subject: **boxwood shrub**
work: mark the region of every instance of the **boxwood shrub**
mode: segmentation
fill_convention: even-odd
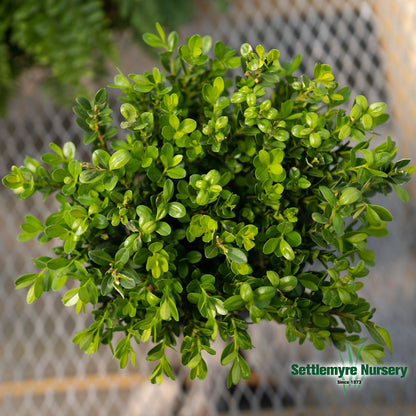
[[[247,328],[265,319],[285,325],[287,341],[311,342],[320,351],[330,344],[342,351],[348,347],[365,362],[379,364],[386,348],[391,351],[389,332],[373,323],[374,308],[358,294],[375,260],[374,252],[367,247],[367,239],[385,237],[392,215],[385,207],[370,202],[374,196],[395,191],[404,202],[409,196],[401,185],[408,181],[413,170],[407,158],[395,161],[397,146],[389,136],[383,142],[374,129],[388,119],[384,102],[369,103],[362,94],[350,100],[350,88],[337,85],[329,65],[317,63],[312,77],[293,75],[300,65],[300,55],[289,63],[280,63],[278,50],[242,44],[239,55],[221,41],[212,46],[211,37],[194,35],[178,48],[178,36],[174,31],[167,36],[158,24],[156,34],[146,34],[143,40],[152,47],[160,48],[161,68],[142,74],[116,75],[112,87],[121,90],[121,113],[125,121],[114,127],[106,89],[99,90],[92,101],[79,97],[75,109],[78,124],[85,132],[83,142],[91,147],[91,160],[77,160],[75,144],[50,145],[52,152],[41,155],[41,162],[27,156],[23,167],[14,166],[2,182],[24,200],[37,191],[46,197],[53,193],[61,208],[42,221],[28,214],[18,239],[24,241],[37,236],[40,243],[57,240],[52,256],[42,256],[33,260],[38,270],[22,276],[16,280],[16,288],[29,287],[26,302],[30,303],[47,291],[61,289],[69,279],[76,281],[62,296],[64,305],[92,314],[95,322],[77,333],[72,341],[89,354],[97,351],[100,344],[108,344],[122,367],[135,360],[134,344],[149,341],[155,343],[146,359],[156,362],[150,381],[160,383],[164,374],[174,379],[173,369],[165,353],[180,340],[181,364],[190,368],[190,377],[203,379],[208,371],[203,354],[216,354],[214,341],[220,336],[226,343],[220,358],[222,365],[230,365],[228,385],[250,377],[250,369],[241,352],[253,347]],[[366,328],[374,343],[368,343],[359,333]],[[113,336],[120,333],[116,345],[112,345]]]

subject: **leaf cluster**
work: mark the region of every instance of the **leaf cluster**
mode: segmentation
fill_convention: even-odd
[[[250,369],[241,352],[252,347],[247,327],[264,319],[285,325],[287,341],[311,342],[320,351],[330,344],[343,351],[348,344],[355,353],[366,340],[359,335],[365,327],[375,342],[362,349],[361,357],[372,364],[380,362],[386,346],[391,352],[391,341],[387,331],[371,321],[375,310],[359,294],[375,255],[367,246],[369,237],[385,237],[392,215],[385,207],[370,202],[375,195],[395,192],[406,202],[409,196],[403,187],[413,172],[408,159],[395,160],[398,147],[390,137],[374,146],[375,127],[387,120],[385,103],[368,104],[364,95],[356,97],[350,111],[344,108],[351,90],[339,87],[328,65],[316,64],[313,78],[293,76],[300,63],[300,56],[290,63],[280,63],[278,50],[243,44],[239,53],[219,42],[212,46],[211,38],[194,35],[178,48],[178,33],[167,34],[156,24],[157,34],[145,34],[144,39],[151,47],[160,48],[161,68],[143,74],[117,75],[112,86],[123,91],[121,110],[124,120],[119,128],[113,126],[105,88],[99,91],[92,101],[78,97],[76,111],[78,125],[85,131],[84,142],[92,147],[90,162],[76,160],[74,144],[50,145],[53,152],[42,155],[41,162],[27,156],[23,167],[14,167],[2,182],[23,199],[38,191],[46,196],[54,193],[61,208],[42,222],[28,214],[18,239],[27,240],[36,236],[41,243],[60,239],[53,256],[34,259],[39,272],[23,275],[16,282],[16,288],[29,287],[26,300],[30,303],[47,291],[61,289],[69,278],[78,284],[63,295],[63,303],[79,312],[91,303],[95,322],[75,335],[74,342],[88,353],[96,352],[100,344],[108,344],[123,368],[136,357],[132,344],[151,340],[155,345],[146,359],[157,362],[150,380],[160,384],[164,374],[174,379],[172,367],[165,353],[183,335],[180,350],[182,364],[190,369],[190,378],[205,378],[207,371],[204,354],[215,354],[212,344],[219,336],[227,343],[221,354],[221,364],[230,366],[228,385],[250,377]],[[124,335],[114,348],[113,336],[121,331]],[[230,78],[229,71],[241,68],[241,74]],[[126,139],[117,138],[123,129],[128,133]]]
[[[143,46],[142,37],[143,33],[152,29],[154,22],[159,21],[173,29],[191,20],[194,12],[194,0],[156,0],[139,2],[132,0],[62,0],[58,2],[51,0],[3,0],[0,5],[0,55],[2,59],[0,63],[0,87],[3,93],[0,99],[0,108],[5,107],[7,96],[12,92],[19,77],[23,71],[34,66],[45,68],[44,85],[50,92],[52,97],[59,103],[72,103],[74,89],[85,94],[88,87],[88,81],[96,80],[107,72],[105,63],[108,58],[115,62],[116,57],[113,36],[116,32],[130,30],[135,40]],[[215,0],[216,9],[224,9],[227,5],[227,0]]]

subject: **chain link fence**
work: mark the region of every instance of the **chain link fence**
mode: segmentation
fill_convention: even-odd
[[[137,346],[137,365],[120,371],[109,350],[102,348],[90,358],[69,341],[76,332],[86,326],[86,318],[63,306],[60,293],[50,293],[29,306],[25,305],[25,291],[14,291],[14,280],[20,275],[34,270],[30,258],[46,254],[34,242],[16,243],[16,236],[25,215],[30,214],[44,219],[53,207],[53,198],[45,204],[37,197],[25,202],[17,201],[5,187],[0,188],[1,231],[0,282],[0,415],[92,415],[159,416],[276,415],[342,415],[346,414],[409,415],[416,414],[415,396],[416,384],[413,370],[416,366],[413,348],[416,343],[415,319],[416,315],[414,269],[415,185],[411,183],[408,188],[412,201],[405,206],[394,196],[383,202],[393,213],[395,220],[390,227],[390,234],[381,245],[373,241],[377,264],[367,279],[369,288],[364,288],[365,295],[377,309],[376,320],[379,325],[388,328],[392,336],[394,355],[385,359],[388,365],[402,364],[409,368],[405,379],[376,377],[365,379],[362,388],[344,392],[333,378],[307,377],[298,378],[290,375],[290,364],[295,363],[331,363],[340,360],[335,351],[317,352],[309,345],[287,345],[283,329],[272,323],[257,324],[251,333],[255,349],[245,355],[253,370],[253,377],[230,389],[226,389],[226,370],[219,363],[219,357],[209,358],[209,377],[203,382],[191,382],[173,354],[177,378],[175,382],[167,380],[161,387],[150,385],[147,379],[152,368],[145,360],[144,346]],[[209,35],[235,48],[244,42],[281,50],[281,60],[290,60],[299,54],[303,55],[302,72],[312,75],[314,63],[318,61],[330,64],[340,84],[353,86],[353,96],[362,93],[372,101],[387,101],[392,116],[383,134],[390,134],[407,156],[415,156],[416,112],[414,74],[416,70],[416,3],[412,0],[397,2],[390,0],[233,0],[226,15],[213,14],[208,1],[199,1],[198,12],[193,22],[181,30],[182,37],[196,33]],[[80,133],[70,110],[56,108],[37,88],[39,73],[31,70],[22,81],[20,93],[10,104],[7,118],[0,120],[0,139],[1,177],[5,175],[12,164],[21,165],[26,154],[36,157],[47,150],[49,142],[80,141]],[[141,72],[150,68],[151,62],[122,36],[119,40],[123,72]]]

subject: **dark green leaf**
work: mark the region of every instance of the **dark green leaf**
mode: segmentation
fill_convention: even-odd
[[[105,88],[101,88],[96,94],[94,100],[94,105],[102,105],[106,103],[108,96],[107,92]]]
[[[108,265],[113,261],[113,258],[106,252],[102,250],[90,250],[88,253],[90,260],[99,265],[107,266]]]

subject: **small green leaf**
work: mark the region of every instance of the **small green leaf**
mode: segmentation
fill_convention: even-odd
[[[280,242],[280,243],[279,247],[282,254],[286,259],[290,261],[294,260],[295,256],[295,255],[292,248],[288,242],[282,238]]]
[[[392,353],[392,344],[390,336],[387,330],[383,328],[379,327],[375,327],[375,329],[382,338],[390,353],[391,355]]]
[[[382,222],[379,215],[377,213],[369,204],[366,209],[367,221],[368,219],[369,224],[376,227],[382,224]]]
[[[368,235],[367,233],[353,232],[355,233],[350,234],[344,238],[346,239],[346,240],[352,243],[358,243],[367,239]]]
[[[368,113],[371,117],[376,118],[380,116],[386,111],[387,107],[387,105],[383,102],[377,102],[372,104],[371,104],[368,109]]]
[[[372,209],[372,210],[376,212],[379,217],[382,221],[392,221],[393,219],[393,217],[391,213],[385,208],[381,206],[372,204],[368,206]]]
[[[241,250],[237,248],[233,247],[227,247],[227,256],[229,260],[238,264],[242,264],[247,263],[247,255]]]
[[[121,105],[120,110],[121,113],[124,118],[128,121],[132,122],[136,120],[138,116],[138,112],[137,109],[131,104],[129,103],[125,103]]]
[[[221,357],[221,363],[222,365],[226,365],[234,361],[237,355],[237,351],[236,353],[234,346],[234,343],[230,343],[228,344],[227,344],[222,352]]]
[[[355,98],[355,102],[359,105],[360,105],[364,112],[365,111],[366,111],[368,107],[368,102],[365,96],[361,95],[359,95]]]
[[[42,222],[35,217],[30,215],[26,215],[25,218],[26,223],[32,227],[32,231],[43,231],[44,229]],[[27,229],[26,231],[28,231]]]
[[[35,284],[33,284],[29,289],[27,293],[26,300],[27,304],[32,304],[35,299]]]
[[[240,295],[235,295],[230,297],[224,301],[224,307],[229,311],[240,310],[243,306],[244,304],[242,299]]]
[[[276,294],[276,290],[274,287],[268,286],[262,286],[258,288],[257,288],[254,293],[256,300],[261,301],[270,301]]]
[[[117,151],[112,155],[111,156],[109,162],[109,166],[110,170],[114,170],[119,169],[126,165],[130,160],[131,158],[131,154],[128,150],[122,149],[121,149]]]
[[[353,203],[361,199],[361,192],[357,189],[353,187],[348,187],[343,190],[339,199],[339,204],[342,205],[348,205]]]
[[[126,264],[128,261],[130,257],[130,254],[128,249],[123,247],[116,252],[114,260],[117,263]]]
[[[60,275],[54,276],[52,283],[52,289],[53,291],[57,291],[63,287],[67,281],[68,277],[66,274],[62,274],[64,275]]]
[[[187,118],[180,123],[179,130],[189,134],[195,130],[197,126],[197,124],[195,120],[188,118]]]
[[[299,282],[300,282],[302,286],[313,291],[317,291],[319,288],[317,284],[311,279],[305,278],[305,277],[303,278],[299,278]]]
[[[344,226],[345,228],[344,222],[342,218],[338,212],[334,212],[332,220],[334,229],[336,236],[341,236],[344,232]]]
[[[170,320],[171,313],[169,304],[167,300],[166,300],[161,304],[160,311],[160,316],[162,320]]]
[[[106,103],[107,101],[108,96],[107,92],[105,88],[101,88],[96,94],[94,100],[94,105],[102,105]]]
[[[171,234],[171,228],[169,224],[165,222],[161,221],[160,220],[157,224],[155,231],[160,235],[165,236],[167,236]]]
[[[113,258],[106,252],[102,250],[96,250],[90,250],[88,253],[89,259],[98,265],[102,265],[105,266],[110,264],[113,260]]]
[[[393,185],[394,188],[397,194],[402,201],[406,203],[409,202],[410,198],[408,192],[404,188],[399,185]]]
[[[68,307],[73,306],[78,303],[79,297],[79,288],[75,288],[68,290],[65,294],[62,299],[63,304]]]
[[[348,125],[344,125],[341,129],[338,135],[339,140],[343,140],[350,136],[351,134],[351,127]]]
[[[219,248],[215,245],[207,245],[209,246],[205,246],[204,253],[206,258],[208,259],[216,257],[219,253]]]
[[[244,302],[248,302],[252,301],[253,297],[253,292],[251,286],[247,283],[243,283],[240,287],[240,294]]]
[[[320,224],[327,224],[329,223],[329,219],[323,215],[317,212],[314,212],[312,215],[312,219],[316,222]]]
[[[289,275],[291,276],[284,276],[284,277],[280,279],[278,288],[283,291],[286,292],[288,292],[294,289],[296,286],[298,282],[296,276]]]
[[[251,376],[251,374],[250,369],[248,364],[240,354],[238,358],[238,359],[240,367],[241,377],[246,380],[249,380]]]
[[[24,288],[30,285],[37,279],[38,275],[38,273],[28,273],[30,274],[25,274],[19,277],[15,282],[16,289],[19,289]]]
[[[106,229],[108,225],[108,220],[104,215],[100,214],[96,214],[91,222],[91,226],[98,229]]]
[[[185,169],[177,167],[175,167],[167,170],[167,176],[168,176],[173,179],[181,179],[185,177],[186,176],[186,172]]]
[[[199,251],[193,250],[189,252],[188,252],[186,256],[186,260],[190,263],[193,264],[197,263],[202,259],[202,255]]]
[[[178,202],[173,202],[168,204],[168,214],[173,217],[176,218],[181,218],[185,216],[186,214],[186,209],[183,204],[182,204]]]
[[[270,238],[270,239],[266,241],[263,247],[263,253],[267,255],[268,255],[274,252],[277,248],[279,243],[279,239],[277,238]]]
[[[71,264],[71,262],[69,259],[62,257],[56,257],[58,258],[51,259],[51,260],[47,262],[47,267],[52,270],[58,270],[67,266]]]
[[[296,231],[292,231],[288,233],[285,236],[286,241],[290,244],[291,247],[297,247],[301,245],[302,241],[301,234]]]
[[[89,170],[84,170],[80,173],[79,178],[80,182],[82,183],[86,183],[90,184],[98,182],[98,181],[102,180],[104,173],[98,170],[92,169],[87,169]]]
[[[340,299],[343,304],[348,304],[352,303],[352,301],[351,294],[346,290],[342,288],[338,288],[338,294]]]
[[[373,127],[373,120],[370,114],[364,114],[362,118],[362,121],[364,129],[369,130]]]
[[[157,241],[149,245],[148,250],[153,253],[159,252],[163,247],[163,243],[159,241]]]
[[[155,84],[149,80],[147,76],[139,74],[134,74],[129,76],[133,81],[134,83],[134,88],[138,91],[142,93],[147,93],[151,91],[155,88]]]
[[[370,365],[374,365],[374,366],[380,363],[380,359],[384,357],[385,356],[384,349],[382,346],[375,344],[370,344],[361,349],[360,355],[360,359],[366,363]]]
[[[37,235],[37,231],[36,233],[23,232],[18,235],[17,240],[21,242],[27,241],[33,238]]]
[[[274,288],[278,287],[280,279],[278,273],[274,271],[270,271],[270,270],[266,272],[267,277],[270,282]]]

